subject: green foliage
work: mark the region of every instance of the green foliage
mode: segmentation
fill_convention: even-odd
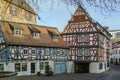
[[[53,74],[53,72],[50,66],[48,65],[46,65],[45,68],[45,75],[48,76],[52,76]]]
[[[37,72],[38,77],[39,76],[42,75],[41,72]]]

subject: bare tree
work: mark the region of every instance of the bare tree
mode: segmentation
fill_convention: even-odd
[[[58,3],[61,2],[68,5],[79,6],[77,5],[82,5],[86,4],[82,2],[85,1],[87,1],[85,2],[91,6],[95,6],[93,7],[98,8],[105,12],[110,12],[108,13],[113,12],[118,12],[120,9],[120,0],[52,0],[51,1],[51,5],[54,5],[54,1],[55,3],[57,1]],[[45,2],[46,3],[48,1],[50,1],[50,0],[27,0],[34,8],[35,9],[37,10],[41,7],[39,5]]]
[[[63,3],[67,5],[78,6],[79,5],[83,5],[83,7],[86,3],[89,4],[89,5],[94,7],[95,8],[97,9],[95,10],[101,10],[101,13],[104,13],[102,12],[109,14],[111,14],[113,12],[119,12],[120,10],[120,0],[26,0],[33,8],[36,12],[39,12],[42,7],[40,7],[40,4],[47,3],[45,2],[51,1],[51,4],[50,4],[52,8],[53,6],[56,1],[59,5],[59,3]],[[6,7],[10,5],[8,4],[7,3],[3,11],[6,11],[8,7]],[[10,0],[10,4],[11,2],[13,0]],[[85,3],[82,2],[85,1]],[[39,17],[38,17],[39,19],[41,18]]]

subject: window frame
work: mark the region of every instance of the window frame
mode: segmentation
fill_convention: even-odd
[[[40,61],[40,65],[39,66],[40,70],[41,70],[45,70],[45,66],[50,64],[48,63],[50,62],[44,61]],[[42,69],[41,68],[41,62],[42,64]]]
[[[21,67],[22,69],[21,70],[22,72],[27,71],[27,63],[24,62],[24,63],[21,63],[22,66]],[[25,64],[25,65],[24,64]],[[23,65],[24,65],[24,66]],[[25,67],[25,68],[24,68]]]
[[[14,35],[22,36],[23,34],[23,30],[21,29],[15,28],[14,31]]]
[[[84,50],[82,49],[78,49],[77,54],[79,56],[83,56],[84,54]]]
[[[17,10],[15,6],[11,6],[10,8],[10,12],[12,14],[10,15],[17,16]]]
[[[23,55],[28,55],[29,51],[28,48],[23,48]],[[26,51],[25,52],[25,50],[26,50]]]
[[[3,72],[4,70],[4,64],[0,64],[0,72]]]
[[[21,64],[19,63],[15,63],[15,72],[20,72],[21,70],[20,66],[21,68]],[[16,69],[16,66],[17,64],[17,68],[20,68],[18,69]]]
[[[35,32],[34,30],[33,35],[33,37],[36,38],[40,38],[40,32]]]

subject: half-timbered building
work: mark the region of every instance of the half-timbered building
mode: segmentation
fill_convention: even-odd
[[[62,36],[67,43],[70,47],[70,49],[68,57],[68,65],[74,65],[74,69],[75,73],[87,72],[94,73],[98,73],[102,72],[107,69],[108,69],[108,60],[110,48],[110,38],[111,36],[108,31],[97,22],[94,21],[85,10],[81,5],[77,8],[77,9],[72,17],[68,22],[68,23],[64,30],[62,34]],[[73,69],[73,67],[69,67],[69,69]]]
[[[28,75],[35,74],[38,72],[40,72],[44,74],[46,65],[50,65],[54,74],[61,73],[66,73],[67,71],[67,59],[68,47],[66,43],[62,38],[57,28],[52,27],[40,26],[36,25],[36,14],[31,7],[27,4],[25,0],[0,0],[0,43],[0,71],[13,71],[18,72],[18,75]]]
[[[112,36],[111,40],[112,44],[112,48],[110,56],[110,62],[113,64],[120,64],[120,30],[111,30],[108,32],[110,32]]]
[[[116,65],[120,64],[120,41],[113,43],[111,52],[110,57],[110,61],[111,63]]]

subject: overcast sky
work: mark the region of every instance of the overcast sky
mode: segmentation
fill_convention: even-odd
[[[40,4],[41,10],[40,8],[39,14],[41,18],[41,20],[37,20],[37,24],[39,25],[43,25],[51,27],[57,27],[60,32],[62,32],[66,25],[67,25],[69,19],[70,20],[71,18],[71,14],[75,14],[74,13],[77,8],[78,7],[70,6],[69,5],[68,9],[66,5],[61,3],[59,4],[54,3],[53,7],[51,7],[51,3],[49,2],[45,3]],[[119,29],[120,31],[120,12],[118,13],[112,13],[112,15],[108,15],[108,14],[105,16],[103,15],[99,9],[95,9],[94,7],[91,7],[87,4],[85,4],[85,7],[90,16],[97,22],[98,22],[103,26],[108,26],[109,28],[109,30],[114,30]]]

